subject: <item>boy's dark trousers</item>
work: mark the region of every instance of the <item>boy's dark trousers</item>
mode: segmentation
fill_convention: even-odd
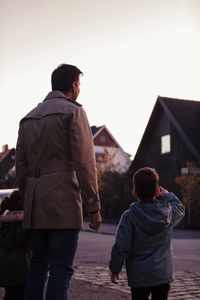
[[[170,288],[170,284],[166,284],[162,285],[150,287],[136,288],[131,287],[132,299],[133,300],[149,300],[149,296],[151,295],[151,300],[166,300],[168,299],[168,295]]]

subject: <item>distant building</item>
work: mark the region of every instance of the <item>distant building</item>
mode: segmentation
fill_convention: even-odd
[[[119,173],[121,173],[126,172],[129,168],[131,163],[130,156],[129,154],[125,152],[119,144],[112,135],[111,133],[105,125],[99,127],[93,126],[91,128],[93,136],[94,146],[96,158],[97,165],[101,167],[103,171],[115,171]]]
[[[9,149],[8,144],[6,144],[2,146],[2,151],[0,153],[0,161],[6,156],[9,151]]]
[[[179,187],[175,185],[175,177],[181,174],[181,169],[186,166],[188,162],[193,162],[198,168],[200,165],[200,101],[184,100],[168,98],[159,96],[156,102],[145,130],[130,169],[131,173],[141,167],[148,166],[156,168],[160,174],[160,184],[175,192],[179,192]]]
[[[125,152],[106,127],[107,126],[99,126],[101,127],[92,126],[91,128],[93,136],[94,144],[95,151],[97,164],[100,164],[102,171],[107,170],[116,171],[120,173],[127,171],[130,166],[131,162],[129,154]],[[7,144],[2,147],[2,152],[0,152],[0,187],[6,183],[7,177],[15,176],[15,148],[9,149]]]
[[[13,171],[15,163],[15,150],[14,148],[10,149],[9,148],[7,144],[2,147],[2,152],[0,152],[0,188],[9,187],[10,183],[12,185],[14,181],[9,178],[14,178],[15,174],[14,174],[15,172]]]

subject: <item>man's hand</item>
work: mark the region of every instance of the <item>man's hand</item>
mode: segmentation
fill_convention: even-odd
[[[111,274],[111,279],[112,283],[113,283],[117,284],[119,279],[119,274]]]
[[[101,216],[100,211],[98,211],[94,213],[90,213],[89,216],[90,220],[89,227],[94,230],[98,230],[102,221],[102,220]]]

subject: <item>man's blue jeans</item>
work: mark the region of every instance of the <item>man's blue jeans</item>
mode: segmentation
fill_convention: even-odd
[[[31,244],[32,256],[27,278],[27,283],[25,293],[25,300],[40,300],[44,299],[49,300],[67,300],[67,291],[71,277],[73,273],[73,263],[74,257],[78,243],[78,239],[79,229],[33,229],[31,232]],[[43,299],[45,282],[47,279],[47,273],[49,270],[49,276],[46,291],[46,296]]]

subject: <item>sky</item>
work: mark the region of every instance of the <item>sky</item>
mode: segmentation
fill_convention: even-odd
[[[7,143],[11,149],[16,146],[18,128],[20,119],[34,107],[43,100],[51,89],[50,80],[52,71],[61,63],[67,63],[75,65],[83,71],[84,75],[81,79],[81,92],[77,101],[81,103],[86,111],[90,125],[100,126],[105,125],[124,150],[134,157],[158,96],[162,96],[183,99],[200,100],[200,0],[194,0],[26,0],[0,0],[0,35],[1,41],[0,54],[0,147]]]

